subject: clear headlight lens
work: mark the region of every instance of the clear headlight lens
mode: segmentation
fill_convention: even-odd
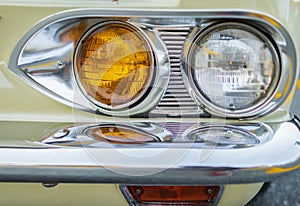
[[[75,71],[79,84],[86,95],[96,104],[104,108],[115,109],[128,107],[135,102],[138,101],[145,92],[152,78],[153,72],[153,57],[150,46],[147,41],[136,28],[124,22],[106,22],[106,23],[93,27],[81,40],[76,52],[75,57],[76,67]]]
[[[247,25],[236,23],[223,23],[212,27],[198,36],[191,47],[187,59],[187,64],[189,76],[197,96],[206,106],[212,110],[225,113],[234,112],[241,114],[246,113],[261,106],[270,99],[274,92],[278,83],[279,69],[279,61],[274,47],[267,37],[257,30]]]

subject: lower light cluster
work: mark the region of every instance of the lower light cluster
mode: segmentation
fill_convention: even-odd
[[[43,143],[65,146],[99,147],[105,147],[113,145],[116,147],[120,146],[123,147],[133,145],[138,145],[146,147],[160,144],[160,147],[170,147],[173,143],[173,146],[180,145],[186,147],[192,146],[191,143],[202,148],[213,148],[215,147],[224,149],[253,147],[266,142],[273,132],[272,127],[266,124],[257,123],[237,124],[226,125],[216,124],[212,125],[203,123],[199,124],[194,123],[188,124],[175,123],[169,124],[160,123],[160,124],[142,122],[130,123],[132,124],[126,123],[106,123],[95,125],[85,125],[63,128],[47,135],[43,139]]]

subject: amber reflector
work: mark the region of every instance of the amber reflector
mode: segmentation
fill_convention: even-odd
[[[93,28],[83,38],[80,42],[75,57],[77,77],[81,86],[93,102],[101,106],[112,108],[117,106],[122,107],[126,107],[135,102],[144,94],[152,77],[153,71],[153,61],[151,49],[145,38],[133,27],[123,22],[113,22],[100,25]]]
[[[205,205],[209,205],[214,202],[217,198],[220,191],[220,186],[126,186],[125,190],[130,194],[132,200],[139,205],[141,204],[150,205]]]
[[[113,144],[137,144],[147,142],[156,142],[155,138],[149,135],[135,130],[130,128],[125,128],[121,126],[99,126],[101,127],[96,127],[90,128],[86,130],[85,134],[100,141],[106,141]]]

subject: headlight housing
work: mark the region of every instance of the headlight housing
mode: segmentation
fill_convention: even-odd
[[[91,10],[75,10],[58,13],[38,23],[19,41],[11,56],[9,68],[26,80],[29,84],[45,94],[62,103],[78,109],[94,113],[120,117],[129,116],[141,117],[156,116],[178,116],[207,117],[211,115],[241,119],[261,117],[278,109],[286,100],[293,88],[296,78],[296,52],[292,39],[284,27],[271,17],[251,12],[237,12],[221,11],[209,12],[197,11],[187,14],[181,11],[133,11],[91,9]],[[111,36],[120,36],[110,41]],[[133,38],[137,42],[129,42]]]
[[[235,117],[244,117],[249,115],[253,115],[253,111],[261,112],[266,104],[273,98],[279,82],[280,70],[280,61],[276,50],[269,38],[260,31],[250,26],[240,23],[227,22],[217,24],[209,27],[205,30],[200,32],[192,41],[187,53],[185,68],[189,83],[192,88],[191,92],[196,101],[208,108],[213,114],[222,116]]]

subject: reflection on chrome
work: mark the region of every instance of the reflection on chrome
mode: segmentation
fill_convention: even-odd
[[[97,125],[84,125],[64,128],[57,131],[48,135],[44,136],[42,143],[49,144],[64,146],[83,146],[98,147],[104,146],[110,144],[122,145],[131,144],[145,144],[153,142],[168,142],[172,140],[172,134],[165,129],[155,124],[149,123],[130,123],[132,124],[124,123],[105,123]]]
[[[160,142],[129,145],[116,145],[110,146],[106,143],[100,146],[99,142],[92,146],[82,145],[86,137],[79,132],[92,125],[84,125],[76,131],[75,127],[64,127],[57,133],[49,134],[43,142],[26,142],[16,143],[12,140],[0,148],[0,161],[2,166],[0,170],[0,181],[12,181],[43,182],[50,179],[54,182],[94,182],[103,183],[112,182],[116,183],[135,182],[146,184],[194,184],[220,184],[268,181],[281,175],[299,168],[300,162],[299,155],[300,149],[299,140],[299,121],[293,117],[290,121],[268,124],[238,124],[224,125],[241,129],[245,129],[254,134],[260,142],[252,147],[230,148],[215,147],[213,148],[201,147],[201,143],[190,144],[186,148],[186,143]],[[161,131],[156,134],[164,134],[164,130],[151,123],[137,123],[128,126],[139,128],[138,132],[145,128],[144,133],[155,134],[155,131]],[[206,160],[200,161],[200,154],[207,151],[213,151]],[[144,176],[145,171],[162,171],[156,174]],[[171,165],[162,164],[177,154]],[[60,140],[69,142],[71,146],[63,146],[59,144]],[[76,138],[81,139],[80,147],[76,146]],[[95,161],[95,157],[103,157],[101,162]],[[170,135],[169,131],[160,137]],[[194,128],[199,128],[200,124],[195,124]],[[123,173],[137,174],[132,176]],[[202,123],[206,128],[209,124]],[[166,127],[170,132],[172,127]],[[115,158],[117,152],[120,158]],[[177,158],[179,153],[183,154]],[[116,174],[116,170],[121,172]],[[194,174],[188,176],[185,174]],[[68,132],[62,130],[70,130]],[[147,162],[145,165],[145,157]]]
[[[192,131],[188,134],[186,138],[191,141],[196,142],[206,142],[215,144],[228,145],[236,145],[237,147],[254,146],[254,145],[259,143],[259,140],[251,133],[250,132],[232,127],[227,126],[223,127],[217,126],[213,126],[209,127],[203,127]]]
[[[203,148],[218,148],[227,149],[253,147],[257,145],[263,144],[269,140],[273,135],[273,131],[272,127],[266,124],[259,123],[229,124],[223,125],[204,123],[200,124],[192,123],[188,124],[182,123],[177,123],[167,124],[161,123],[157,124],[141,122],[139,123],[106,123],[95,125],[83,125],[63,128],[55,132],[44,136],[42,143],[47,144],[63,146],[101,147],[106,147],[112,145],[122,145],[122,147],[132,144],[140,144],[144,146],[151,146],[168,147],[168,144],[173,143],[175,144],[172,146],[184,147],[194,145],[192,146]],[[178,132],[178,128],[182,128],[179,134]]]

